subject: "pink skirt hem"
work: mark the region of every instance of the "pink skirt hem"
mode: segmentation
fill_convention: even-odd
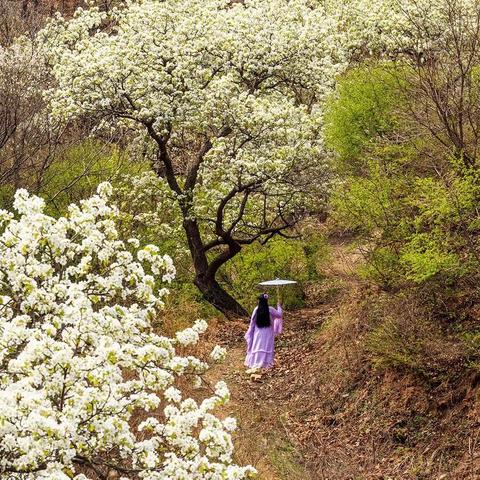
[[[260,351],[258,352],[253,352],[247,353],[245,361],[245,366],[252,368],[268,368],[273,366],[274,360],[274,352],[266,352]]]

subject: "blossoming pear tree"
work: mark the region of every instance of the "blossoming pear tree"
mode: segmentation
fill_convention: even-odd
[[[478,21],[478,13],[480,4],[479,0],[440,0],[433,2],[429,0],[345,0],[342,18],[343,29],[348,29],[348,34],[343,38],[348,39],[349,47],[357,50],[363,48],[369,53],[381,53],[392,59],[402,55],[415,58],[418,62],[422,63],[422,56],[444,52],[447,45],[451,47],[462,41],[464,34],[473,35]]]
[[[59,17],[43,31],[42,36],[56,84],[49,93],[53,114],[66,120],[86,116],[97,119],[102,126],[128,128],[153,148],[152,168],[173,195],[187,239],[195,271],[195,283],[208,301],[225,313],[245,314],[245,310],[217,283],[218,270],[246,245],[256,241],[266,241],[276,235],[287,235],[305,212],[319,206],[311,203],[312,196],[319,204],[325,196],[329,177],[321,138],[321,102],[333,85],[336,74],[344,68],[345,58],[337,40],[336,18],[305,0],[247,0],[241,3],[222,0],[127,0],[124,7],[105,13],[96,8],[79,10],[70,22]]]
[[[212,396],[199,403],[182,395],[175,382],[179,375],[189,375],[198,380],[208,365],[193,356],[178,356],[176,347],[195,343],[207,325],[201,320],[172,338],[163,337],[152,330],[150,321],[157,314],[167,290],[162,286],[174,276],[172,261],[151,245],[140,248],[137,240],[120,241],[115,225],[116,210],[108,201],[111,186],[102,183],[97,194],[79,205],[70,206],[67,216],[55,219],[43,213],[44,201],[20,189],[16,192],[14,204],[15,214],[1,210],[0,266],[0,477],[16,479],[67,479],[140,478],[148,480],[173,479],[244,479],[254,472],[253,468],[233,464],[230,432],[235,428],[235,420],[228,418],[222,421],[213,414],[213,409],[227,401],[230,394],[224,382],[218,383]],[[224,357],[225,350],[216,346],[211,355],[215,361]]]

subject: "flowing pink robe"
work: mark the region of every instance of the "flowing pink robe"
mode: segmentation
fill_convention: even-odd
[[[282,313],[282,309],[280,305],[276,309],[270,306],[269,308],[271,321],[269,327],[259,328],[256,324],[256,318],[257,306],[254,310],[252,314],[249,328],[244,336],[247,343],[247,353],[245,361],[245,365],[251,368],[267,368],[273,366],[274,358],[274,342],[275,336],[281,333],[283,328]]]

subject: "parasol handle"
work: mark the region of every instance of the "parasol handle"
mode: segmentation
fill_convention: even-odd
[[[276,287],[277,302],[277,306],[280,302],[280,287],[278,284]]]

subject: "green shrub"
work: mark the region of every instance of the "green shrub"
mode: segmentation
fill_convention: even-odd
[[[360,275],[364,278],[372,281],[386,289],[392,288],[401,283],[403,278],[400,262],[400,258],[394,250],[386,246],[384,247],[377,245],[367,253],[367,262],[360,267]]]
[[[350,70],[338,83],[336,91],[328,103],[325,118],[325,135],[327,146],[335,152],[338,161],[337,166],[342,173],[361,173],[364,168],[364,155],[378,139],[386,136],[394,130],[398,122],[395,113],[401,102],[401,90],[398,78],[398,72],[389,64],[367,65]]]
[[[325,239],[321,236],[313,235],[301,240],[293,240],[280,237],[271,240],[265,245],[255,243],[246,247],[222,270],[220,280],[226,284],[235,297],[248,308],[253,308],[256,302],[256,298],[261,290],[258,286],[258,282],[276,278],[290,278],[299,282],[297,286],[282,287],[283,304],[288,308],[297,308],[304,305],[303,284],[309,280],[320,278],[322,266],[328,254],[328,249]],[[272,303],[275,303],[275,291],[271,289]]]
[[[381,370],[390,369],[399,369],[420,376],[430,384],[438,384],[449,378],[454,378],[454,370],[462,371],[465,362],[466,352],[457,336],[451,334],[444,330],[434,318],[428,313],[428,309],[419,305],[418,301],[407,295],[402,295],[387,301],[383,307],[383,315],[374,325],[366,339],[366,349],[371,355],[372,362],[375,368]]]
[[[48,213],[54,215],[62,214],[69,204],[88,197],[95,191],[98,184],[104,181],[110,181],[113,185],[117,184],[122,176],[131,173],[141,172],[148,167],[143,164],[134,162],[116,146],[93,140],[85,140],[66,150],[61,158],[54,161],[45,174],[39,194],[46,199]]]
[[[365,162],[369,169],[369,176],[348,176],[344,180],[332,194],[331,205],[336,220],[343,226],[357,231],[366,235],[371,236],[387,227],[395,229],[403,227],[398,222],[403,218],[406,205],[402,200],[409,187],[409,178],[400,175],[399,169],[395,169],[393,163],[388,169],[371,161]],[[393,230],[389,229],[391,235]]]
[[[419,318],[415,319],[414,328],[404,322],[394,318],[388,317],[369,334],[366,344],[367,348],[373,355],[373,362],[376,368],[404,368],[419,373],[424,373],[424,363],[422,359],[422,354],[424,351],[424,335],[419,335],[419,333],[426,325],[423,318]]]
[[[433,233],[417,233],[411,235],[409,239],[406,239],[406,245],[402,248],[401,261],[405,268],[405,277],[419,284],[432,279],[436,276],[442,275],[445,280],[452,282],[463,274],[464,268],[458,255],[453,252],[447,250],[449,246],[449,238],[437,238]]]
[[[365,277],[387,288],[402,288],[415,285],[422,289],[422,295],[431,293],[439,304],[446,304],[447,297],[463,285],[479,283],[480,279],[480,209],[480,171],[476,165],[467,165],[460,154],[445,155],[445,150],[439,151],[433,139],[428,137],[405,108],[408,70],[393,69],[386,63],[353,69],[340,81],[336,94],[330,101],[326,117],[327,143],[334,151],[339,180],[331,198],[332,216],[342,229],[355,233],[366,254],[367,262],[362,271]],[[478,289],[471,294],[478,295]]]
[[[405,193],[409,191],[410,178],[397,174],[398,170],[393,162],[388,168],[372,161],[369,165],[370,174],[366,176],[351,176],[338,188],[333,193],[331,201],[332,216],[341,227],[355,232],[365,252],[367,263],[362,269],[362,275],[387,288],[391,287],[404,280],[403,271],[400,255],[400,248],[411,229],[408,211],[410,208],[405,201]]]

